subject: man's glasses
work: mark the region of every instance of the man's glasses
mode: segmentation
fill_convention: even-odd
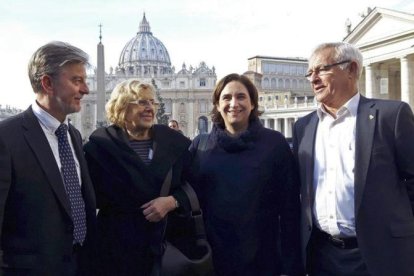
[[[155,102],[153,99],[149,100],[140,99],[138,100],[130,101],[129,103],[138,105],[142,107],[152,106],[157,107],[159,106],[159,103]]]
[[[351,60],[346,60],[335,63],[326,65],[321,65],[321,66],[307,72],[305,76],[310,82],[312,78],[311,78],[314,73],[318,76],[326,75],[331,68],[335,66],[351,62]]]

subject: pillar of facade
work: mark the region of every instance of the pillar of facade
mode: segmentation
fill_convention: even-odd
[[[172,99],[172,105],[171,114],[171,118],[169,119],[174,119],[178,121],[180,120],[179,115],[179,105],[177,101],[178,100]]]
[[[282,119],[278,118],[274,120],[276,121],[275,130],[276,130],[280,132],[281,132],[281,120]]]
[[[263,119],[264,121],[264,126],[265,128],[269,128],[269,119]]]
[[[187,119],[186,117],[187,125],[187,136],[191,136],[193,137],[196,131],[195,125],[198,124],[198,119],[196,123],[196,121],[194,117],[194,109],[195,101],[193,100],[189,100],[186,105],[187,105]]]
[[[275,128],[275,119],[271,118],[269,120],[269,128],[274,130]]]
[[[289,120],[288,118],[284,118],[284,133],[283,133],[285,137],[290,137],[289,132],[289,127],[290,129],[289,124]]]
[[[365,95],[367,98],[371,98],[373,97],[374,83],[374,72],[373,72],[371,64],[369,64],[365,66],[365,76],[366,80]]]
[[[410,74],[411,76],[410,60],[405,56],[400,58],[401,68],[401,100],[409,104],[411,104],[413,100],[413,85],[410,85]]]

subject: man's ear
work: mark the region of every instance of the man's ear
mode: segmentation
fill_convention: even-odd
[[[354,76],[352,77],[356,78],[358,77],[358,65],[355,61],[351,61],[348,67],[350,74],[350,76]]]
[[[46,94],[49,94],[53,92],[53,80],[51,76],[47,75],[43,75],[41,78],[41,83],[43,90]]]

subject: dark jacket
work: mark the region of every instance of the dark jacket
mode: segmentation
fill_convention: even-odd
[[[0,122],[0,226],[1,246],[0,275],[65,275],[74,275],[73,268],[74,257],[73,252],[73,232],[74,228],[71,216],[70,204],[65,189],[62,177],[49,143],[31,107],[25,111],[7,120]],[[93,187],[89,177],[87,166],[83,154],[80,134],[73,126],[69,125],[69,132],[80,167],[82,184],[82,193],[85,204],[87,223],[87,235],[83,248],[77,253],[83,257],[78,259],[90,264],[88,250],[93,248],[93,240],[95,236],[96,218],[96,208]]]
[[[190,176],[199,196],[204,213],[207,235],[212,247],[215,268],[218,275],[279,275],[282,271],[286,274],[294,275],[300,272],[299,215],[299,190],[296,178],[292,153],[284,137],[278,132],[263,127],[258,120],[250,123],[249,129],[238,138],[232,138],[226,135],[223,129],[215,125],[209,135],[205,152],[196,153],[201,139],[197,136],[190,148],[193,158],[192,172]],[[283,258],[280,257],[280,245],[282,249]]]
[[[361,254],[370,274],[375,275],[414,275],[414,263],[412,259],[414,252],[414,117],[410,106],[403,102],[386,100],[370,99],[361,96],[357,114],[355,136],[354,192],[355,200],[355,216],[356,236]],[[312,210],[314,202],[313,181],[313,172],[315,153],[315,138],[319,121],[316,111],[296,121],[294,129],[294,151],[300,170],[302,207],[302,252],[304,261],[313,226],[313,219]]]
[[[172,166],[173,170],[171,189],[174,196],[184,208],[188,205],[188,201],[183,191],[179,188],[182,183],[181,178],[181,173],[185,158],[188,157],[188,148],[190,141],[182,135],[166,126],[160,125],[153,125],[152,132],[155,149],[152,161],[149,165],[145,165],[137,154],[130,148],[125,132],[117,126],[111,126],[96,130],[90,137],[89,141],[84,148],[91,175],[92,181],[96,189],[97,205],[99,210],[98,217],[98,244],[100,275],[148,275],[153,265],[153,255],[150,248],[153,233],[160,224],[148,222],[142,214],[141,205],[155,198],[159,197],[161,186],[168,171]]]

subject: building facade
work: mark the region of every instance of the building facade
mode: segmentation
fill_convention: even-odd
[[[115,69],[111,67],[108,74],[104,69],[104,48],[101,40],[97,46],[98,58],[97,67],[94,73],[88,76],[88,83],[90,90],[90,94],[84,97],[81,112],[71,115],[71,121],[81,132],[85,141],[96,127],[106,124],[104,107],[114,87],[123,80],[136,79],[148,83],[155,83],[165,107],[165,114],[171,119],[177,120],[183,133],[191,138],[200,133],[206,133],[211,127],[211,121],[208,116],[212,106],[211,93],[214,88],[217,79],[214,66],[210,69],[203,60],[197,67],[188,66],[184,63],[178,71],[171,64],[169,53],[164,44],[152,34],[145,13],[139,26],[139,30],[135,36],[127,42],[120,54],[119,61]]]
[[[380,8],[374,8],[367,14],[359,24],[345,37],[344,41],[355,45],[361,50],[364,60],[363,65],[364,67],[359,88],[362,94],[370,98],[394,99],[404,101],[410,104],[413,109],[414,105],[414,15],[402,12]]]
[[[277,130],[284,134],[287,137],[291,137],[293,124],[299,118],[307,114],[316,108],[312,91],[308,81],[305,76],[308,65],[307,59],[301,58],[280,57],[260,56],[256,56],[248,59],[248,71],[243,74],[247,76],[251,79],[258,89],[259,93],[259,101],[260,109],[263,113],[261,119],[265,127]]]
[[[12,107],[8,105],[1,105],[0,103],[0,121],[7,119],[7,118],[18,114],[22,112],[23,110],[13,107]]]

